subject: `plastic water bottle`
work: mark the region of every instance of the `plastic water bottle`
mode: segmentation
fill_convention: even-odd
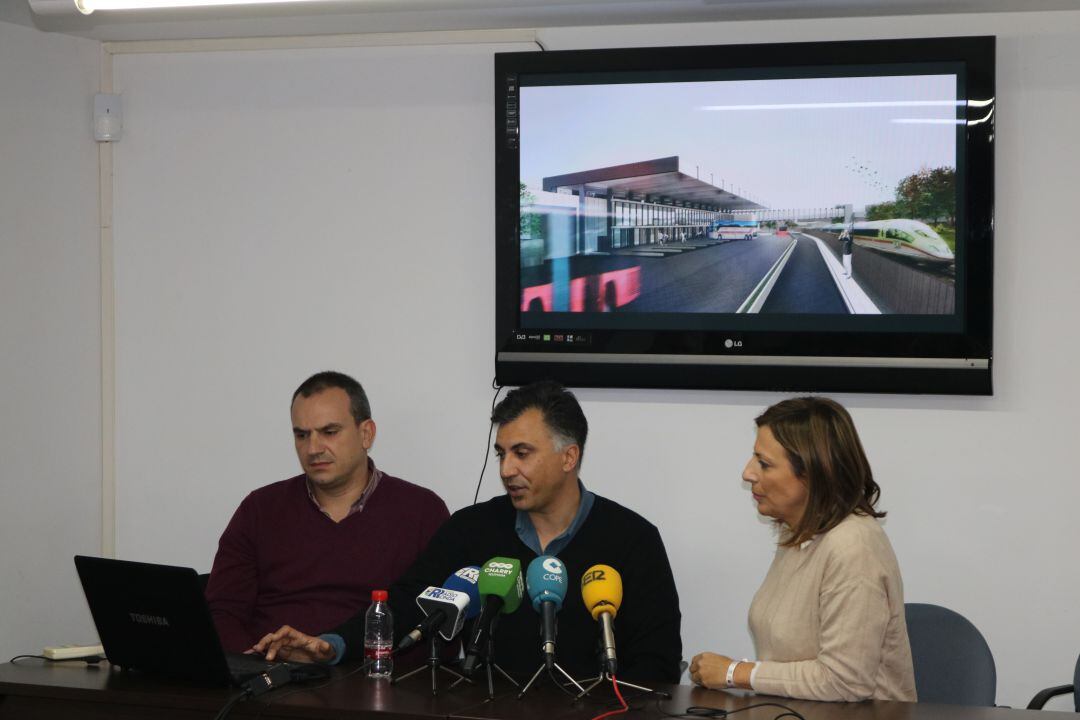
[[[370,662],[367,673],[371,678],[390,678],[393,670],[393,661],[391,654],[393,643],[393,621],[392,614],[387,602],[389,594],[384,590],[374,590],[371,597],[372,602],[365,614],[365,660]]]

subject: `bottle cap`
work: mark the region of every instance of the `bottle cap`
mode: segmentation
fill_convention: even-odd
[[[371,596],[372,602],[386,602],[388,599],[388,592],[385,590],[373,590]]]

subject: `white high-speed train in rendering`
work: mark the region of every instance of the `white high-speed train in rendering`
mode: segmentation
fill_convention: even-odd
[[[942,238],[930,227],[924,223],[916,220],[899,218],[895,219],[855,222],[850,227],[850,232],[855,245],[871,248],[883,252],[907,257],[915,260],[939,264],[952,263],[955,259],[953,252]],[[820,230],[841,235],[849,226],[843,223],[835,223],[820,228]]]

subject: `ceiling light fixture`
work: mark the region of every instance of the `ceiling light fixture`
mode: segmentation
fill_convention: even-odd
[[[135,10],[196,7],[271,4],[311,2],[315,0],[75,0],[75,5],[81,13],[88,15],[98,10],[108,11],[115,10]]]

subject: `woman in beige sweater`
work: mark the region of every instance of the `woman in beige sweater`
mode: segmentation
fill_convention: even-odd
[[[692,658],[690,680],[709,688],[740,687],[767,694],[823,701],[916,700],[912,660],[905,619],[902,583],[896,557],[877,519],[886,515],[874,508],[880,493],[848,411],[829,399],[808,397],[787,400],[770,407],[756,419],[758,430],[753,455],[743,472],[761,514],[775,519],[780,535],[779,547],[766,577],[751,605],[749,619],[758,661],[736,660],[721,654],[702,653]]]

